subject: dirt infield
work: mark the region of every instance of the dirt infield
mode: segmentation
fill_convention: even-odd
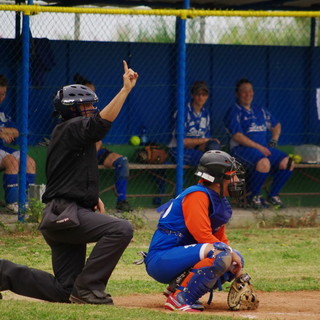
[[[259,309],[252,311],[248,310],[244,311],[229,311],[226,302],[227,296],[227,292],[214,292],[213,301],[209,307],[205,304],[205,309],[204,314],[213,315],[221,315],[260,320],[320,320],[320,310],[319,306],[320,296],[320,291],[307,291],[285,292],[261,292],[257,291],[260,302]],[[154,295],[144,295],[139,294],[127,296],[114,297],[114,301],[116,306],[128,308],[142,308],[151,309],[167,313],[172,313],[164,309],[165,298],[162,294]],[[4,300],[23,300],[42,301],[17,295],[9,291],[3,292]],[[200,300],[207,302],[207,295]]]
[[[227,292],[215,292],[214,295],[213,301],[210,306],[206,306],[204,313],[210,315],[215,314],[261,320],[320,320],[320,310],[319,306],[320,296],[320,291],[299,291],[297,292],[258,292],[258,296],[260,301],[259,309],[252,311],[248,310],[244,311],[229,311],[226,302],[227,296]],[[163,307],[165,301],[165,297],[160,295],[146,295],[124,296],[115,298],[115,305],[120,306],[134,308],[145,308],[157,310],[170,313],[172,311],[166,311]],[[207,295],[201,300],[206,302]]]

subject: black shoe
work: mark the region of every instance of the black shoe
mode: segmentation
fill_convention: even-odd
[[[285,206],[281,200],[279,196],[268,197],[268,202],[270,203],[276,208],[280,209],[285,208]]]
[[[116,207],[117,210],[122,212],[126,212],[133,211],[133,210],[128,202],[129,201],[123,200],[119,201],[118,200]]]
[[[260,199],[262,207],[262,208],[266,208],[265,209],[270,207],[269,203],[262,197],[260,195]]]
[[[261,200],[259,195],[257,195],[251,198],[248,198],[248,201],[247,201],[250,207],[252,207],[254,209],[262,209],[262,207]]]
[[[110,294],[97,290],[80,289],[75,286],[73,289],[69,299],[71,303],[84,304],[96,304],[113,305],[113,301]]]
[[[261,195],[257,195],[250,199],[248,199],[248,200],[249,205],[254,209],[258,209],[256,210],[267,208],[269,207],[268,203],[265,200]]]

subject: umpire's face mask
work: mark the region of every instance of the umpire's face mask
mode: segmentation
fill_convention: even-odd
[[[84,103],[74,106],[76,107],[78,112],[81,116],[88,117],[93,117],[96,113],[97,115],[98,111],[97,107],[93,106],[93,104],[91,103]]]

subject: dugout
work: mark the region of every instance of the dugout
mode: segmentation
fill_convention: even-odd
[[[280,196],[288,206],[295,207],[319,207],[320,203],[319,196],[315,196],[314,193],[320,193],[320,172],[319,168],[300,168],[295,170],[293,175],[281,192],[285,195]],[[153,197],[145,196],[141,196],[138,194],[151,194],[158,193],[157,183],[154,176],[133,170],[131,170],[130,178],[128,186],[128,195],[137,194],[133,197],[129,196],[128,201],[136,208],[148,208],[153,207]],[[108,189],[108,191],[102,193],[101,197],[104,202],[107,209],[113,209],[115,204],[116,199],[114,191],[111,187],[113,183],[113,169],[100,170],[100,190]],[[29,146],[29,153],[33,158],[37,160],[37,176],[36,180],[37,184],[46,184],[45,173],[45,169],[46,147],[40,146]],[[113,150],[122,154],[126,154],[132,163],[135,158],[135,153],[139,147],[135,147],[124,144],[112,145]],[[194,168],[184,169],[184,188],[196,182],[197,178],[194,175]],[[166,170],[166,178],[172,183],[167,183],[165,193],[173,193],[173,184],[176,178],[175,169]],[[283,146],[280,148],[289,153],[293,151],[293,146]],[[3,200],[3,188],[0,188],[0,200]],[[163,201],[169,200],[173,195],[171,196],[162,197]],[[2,179],[2,173],[0,173],[0,179]],[[267,184],[264,188],[268,188]]]
[[[123,154],[130,147],[126,145],[131,135],[139,135],[142,128],[146,128],[149,139],[158,143],[167,144],[172,130],[171,117],[177,109],[177,93],[183,93],[183,104],[187,101],[191,84],[196,80],[204,80],[208,82],[211,92],[207,105],[210,110],[213,123],[213,136],[218,137],[226,144],[227,138],[222,123],[223,116],[227,108],[234,103],[234,84],[239,78],[247,77],[254,83],[256,95],[255,101],[267,107],[278,117],[283,127],[280,145],[320,144],[320,124],[317,106],[317,89],[320,85],[319,66],[319,47],[311,42],[306,46],[227,44],[214,44],[186,43],[185,86],[176,79],[181,67],[178,53],[179,49],[174,42],[168,43],[136,41],[105,41],[49,40],[45,36],[30,38],[30,84],[28,88],[29,114],[28,144],[31,153],[44,137],[49,137],[55,121],[51,118],[51,103],[53,95],[64,84],[73,82],[73,75],[78,72],[95,83],[100,101],[100,108],[111,99],[121,86],[121,59],[127,60],[130,66],[139,71],[140,77],[138,84],[126,103],[125,110],[114,123],[114,127],[104,141],[109,147],[124,145]],[[0,52],[8,52],[0,62],[0,72],[9,76],[10,88],[4,107],[15,109],[19,121],[19,108],[24,102],[20,95],[21,88],[21,39],[0,38]],[[43,180],[39,170],[39,180]]]

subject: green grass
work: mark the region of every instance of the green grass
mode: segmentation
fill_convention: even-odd
[[[320,284],[320,277],[317,266],[320,262],[320,246],[319,227],[312,228],[244,229],[229,229],[228,234],[231,245],[242,253],[246,260],[245,270],[251,275],[256,289],[264,291],[282,291],[319,290]],[[168,314],[161,311],[135,308],[130,309],[112,306],[85,306],[18,300],[6,300],[6,291],[1,302],[1,320],[58,319],[86,320],[93,319],[161,319],[189,319],[190,315],[177,313]],[[165,286],[156,282],[146,274],[144,265],[134,265],[133,261],[139,258],[137,251],[147,251],[153,231],[146,228],[142,230],[137,230],[132,242],[125,252],[109,282],[108,290],[113,297],[137,294],[160,294]],[[39,233],[35,232],[23,232],[10,235],[3,234],[0,239],[0,257],[18,263],[51,272],[51,263],[50,250]],[[197,315],[197,319],[208,319],[209,314],[204,313]],[[236,318],[214,316],[215,320],[227,320]],[[88,252],[93,248],[90,244]]]
[[[251,275],[254,281],[255,286],[258,290],[271,291],[319,290],[320,285],[320,277],[316,267],[320,262],[320,240],[318,235],[320,228],[292,228],[288,229],[284,228],[270,229],[230,230],[229,237],[233,247],[239,250],[244,256],[246,260],[246,264],[245,268]]]
[[[195,319],[195,314],[184,314],[175,312],[170,314],[162,312],[139,308],[133,309],[121,308],[113,306],[101,306],[77,305],[59,304],[16,301],[1,301],[1,320],[33,320],[37,319],[46,320],[104,320],[162,320],[166,319],[179,320]],[[208,314],[196,314],[196,320],[237,320],[237,318],[226,316],[214,316],[214,318]],[[245,318],[241,317],[239,320]]]

